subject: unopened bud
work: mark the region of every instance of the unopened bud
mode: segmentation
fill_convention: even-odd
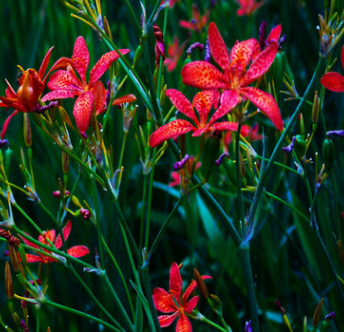
[[[210,294],[210,300],[211,298],[213,308],[216,313],[220,316],[222,316],[222,303],[219,297],[213,294]]]
[[[80,210],[80,214],[84,219],[85,220],[89,220],[91,216],[91,214],[89,210],[82,208]]]
[[[321,299],[318,304],[316,309],[315,310],[313,317],[313,327],[316,329],[319,323],[320,318],[321,314],[322,307],[323,303],[323,299]]]
[[[312,119],[313,125],[316,124],[317,124],[318,120],[320,107],[318,93],[319,92],[315,91],[314,100],[313,99],[312,115]]]
[[[199,273],[196,269],[193,270],[194,274],[195,280],[197,284],[197,286],[199,290],[205,299],[208,299],[209,297],[209,292],[204,282],[204,281]]]
[[[108,21],[106,17],[104,16],[103,24],[104,28],[104,30],[106,34],[109,38],[111,41],[112,39],[112,35],[110,26]]]
[[[69,159],[69,155],[66,153],[62,151],[62,166],[64,174],[67,174],[69,171],[69,163],[70,165]]]
[[[30,121],[28,113],[23,113],[24,117],[24,123],[23,127],[24,135],[24,140],[27,148],[31,147],[32,143],[32,133]]]
[[[12,300],[14,295],[13,288],[13,284],[11,272],[10,266],[8,261],[6,261],[5,268],[5,283],[6,295],[9,300]]]
[[[8,245],[9,247],[9,255],[11,262],[13,268],[16,273],[20,272],[20,264],[16,248],[15,246],[9,243]]]

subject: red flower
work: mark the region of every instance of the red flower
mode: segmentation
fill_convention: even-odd
[[[206,25],[208,21],[209,15],[209,11],[205,11],[207,12],[202,16],[201,16],[197,5],[193,3],[192,8],[192,18],[190,22],[183,20],[179,21],[180,26],[189,30],[192,30],[196,32],[201,32],[202,30]]]
[[[185,49],[186,42],[184,42],[180,47],[179,44],[178,37],[176,36],[175,35],[173,44],[169,45],[167,50],[168,56],[164,62],[164,63],[167,67],[168,72],[169,71],[173,71],[177,65],[178,62],[183,53],[184,47]]]
[[[188,132],[193,131],[192,136],[199,136],[204,133],[209,132],[229,130],[236,130],[238,127],[238,123],[232,122],[225,122],[213,123],[226,114],[235,106],[232,101],[231,97],[231,93],[226,94],[220,107],[216,108],[219,94],[216,90],[204,91],[197,93],[193,100],[193,105],[180,91],[173,89],[169,89],[165,92],[177,110],[192,120],[195,125],[184,119],[177,119],[166,124],[157,129],[150,137],[149,143],[151,147],[155,147],[164,141],[168,139],[177,137]],[[213,106],[217,109],[208,122],[207,121],[209,113]],[[198,113],[199,119],[195,110],[195,108]]]
[[[5,92],[6,97],[0,97],[0,107],[10,107],[14,109],[14,111],[6,120],[3,125],[3,128],[0,136],[3,141],[9,123],[13,116],[21,112],[35,112],[40,106],[38,101],[45,87],[45,82],[50,72],[54,69],[58,69],[66,67],[66,58],[63,58],[56,62],[45,77],[43,78],[48,65],[53,47],[51,47],[47,52],[42,62],[38,72],[34,69],[30,68],[25,71],[19,66],[22,72],[19,74],[17,82],[19,87],[16,93],[10,84],[6,79],[6,82],[8,86]]]
[[[161,288],[155,288],[153,291],[153,299],[156,310],[170,315],[163,315],[158,317],[159,321],[161,327],[167,327],[179,316],[176,327],[176,332],[192,332],[192,328],[191,323],[186,314],[190,314],[196,307],[200,296],[195,296],[190,299],[189,298],[191,294],[197,286],[196,281],[192,281],[184,293],[182,295],[182,280],[178,265],[177,263],[173,262],[170,269],[169,292]],[[210,276],[201,276],[202,280],[213,278]]]
[[[56,238],[56,232],[53,228],[53,230],[48,230],[43,232],[43,234],[38,236],[38,241],[46,245],[51,246],[47,239],[48,239],[55,245],[56,249],[60,249],[63,244],[60,234]],[[40,253],[35,254],[26,254],[27,262],[30,263],[38,262],[45,263],[49,263],[58,261],[58,259],[53,258]],[[72,247],[67,250],[67,252],[70,256],[78,258],[83,256],[89,253],[89,249],[85,246],[81,245],[77,245]],[[72,225],[70,219],[65,226],[62,231],[65,241],[67,240],[70,234],[71,229]],[[22,237],[21,237],[25,244],[33,248],[40,249],[41,248],[37,245]],[[46,253],[52,254],[50,250],[43,249]]]
[[[265,114],[280,131],[284,128],[283,121],[277,104],[273,97],[268,93],[249,85],[265,74],[274,60],[277,53],[278,47],[277,41],[272,41],[264,50],[257,55],[257,49],[259,49],[259,42],[255,39],[251,39],[236,43],[229,54],[226,46],[221,36],[215,23],[212,22],[209,27],[209,34],[208,36],[210,51],[217,64],[224,70],[222,72],[209,62],[203,61],[195,61],[185,65],[181,72],[183,79],[183,83],[201,89],[224,89],[221,97],[222,105],[226,105],[229,100],[231,108],[235,107],[243,98],[247,98]],[[252,62],[248,70],[245,68]]]
[[[240,16],[246,15],[249,16],[251,15],[259,8],[265,3],[265,1],[257,2],[254,1],[256,0],[237,0],[237,1],[240,6],[240,7],[237,11],[237,15]]]
[[[42,99],[44,101],[58,99],[72,98],[78,96],[74,105],[73,114],[78,128],[82,135],[84,135],[90,123],[93,107],[97,113],[102,111],[105,103],[106,93],[103,83],[99,80],[112,63],[119,58],[119,54],[114,50],[103,55],[91,70],[88,84],[86,80],[86,73],[90,59],[89,52],[85,41],[83,37],[79,36],[74,44],[73,55],[70,61],[70,66],[67,67],[67,70],[59,70],[52,75],[47,85],[53,91],[45,95]],[[121,49],[120,51],[123,55],[129,52],[129,49]],[[75,71],[78,73],[79,77],[76,75]]]
[[[329,73],[325,73],[321,79],[321,84],[326,88],[331,91],[338,92],[344,92],[344,76],[338,73],[334,72],[327,72]],[[341,60],[342,66],[344,69],[344,44],[341,51]]]

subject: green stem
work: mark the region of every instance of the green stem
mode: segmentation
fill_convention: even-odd
[[[68,307],[59,304],[46,299],[45,298],[44,304],[62,310],[67,311],[73,314],[78,315],[91,321],[93,321],[102,325],[113,331],[119,332],[123,331],[118,329],[117,328],[101,319],[81,311]]]
[[[129,0],[122,0],[126,5],[127,6],[130,13],[132,17],[132,21],[130,22],[134,22],[134,25],[135,23],[137,29],[140,31],[141,31],[141,27],[139,22],[136,16],[136,14],[134,10],[131,5]]]
[[[190,315],[189,317],[196,319],[209,325],[215,328],[220,331],[225,332],[227,332],[232,331],[223,328],[217,324],[210,320],[200,313],[198,311],[197,316]]]
[[[145,209],[146,205],[147,189],[147,180],[148,174],[144,173],[143,176],[143,189],[142,198],[141,217],[140,232],[139,249],[142,250],[143,242],[143,237],[145,221]]]
[[[237,197],[239,209],[239,217],[240,221],[239,225],[241,225],[241,227],[245,228],[244,211],[244,206],[242,197],[241,184],[241,173],[240,166],[241,168],[239,143],[240,141],[240,135],[242,124],[243,123],[239,122],[238,129],[236,133],[235,149],[236,163],[236,167],[237,187]]]
[[[117,169],[121,169],[121,168],[123,165],[123,160],[125,148],[127,140],[128,135],[128,131],[124,130],[124,137],[123,137],[121,149],[120,156]]]

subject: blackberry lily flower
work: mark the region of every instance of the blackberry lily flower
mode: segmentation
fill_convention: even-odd
[[[229,55],[227,48],[215,23],[213,21],[209,26],[208,40],[211,54],[218,65],[222,68],[222,72],[209,62],[203,61],[194,61],[184,66],[181,72],[184,84],[204,90],[223,89],[221,100],[222,107],[229,101],[231,108],[235,107],[243,98],[247,98],[265,114],[279,130],[283,130],[284,124],[277,103],[269,93],[248,85],[254,82],[260,77],[267,72],[274,60],[278,50],[278,45],[276,41],[272,41],[262,52],[256,53],[259,48],[259,42],[254,38],[235,43]],[[252,60],[250,67],[246,68]]]
[[[61,236],[59,234],[56,238],[56,231],[54,229],[50,230],[44,231],[42,235],[39,235],[38,240],[40,243],[50,246],[50,243],[46,240],[48,239],[55,245],[56,249],[60,249],[63,244]],[[58,260],[52,257],[39,253],[35,254],[26,254],[26,258],[28,263],[40,262],[43,263],[50,263],[55,262]],[[81,257],[89,253],[89,249],[85,246],[81,245],[77,245],[72,247],[67,250],[67,253],[71,256],[77,258]],[[72,225],[70,219],[63,229],[62,232],[65,241],[67,240],[70,234]],[[39,249],[40,247],[26,239],[21,236],[21,237],[25,244],[33,248]],[[53,254],[49,250],[43,249],[46,253]]]
[[[173,89],[166,90],[166,94],[178,111],[186,116],[193,121],[193,124],[187,120],[179,119],[172,121],[158,128],[150,137],[149,143],[152,148],[167,140],[167,139],[174,138],[191,131],[193,132],[192,136],[199,136],[204,133],[218,131],[233,130],[237,130],[239,124],[235,122],[220,122],[216,123],[214,122],[226,114],[235,106],[231,97],[231,93],[226,94],[222,100],[222,105],[217,108],[217,101],[219,97],[219,93],[215,90],[204,91],[197,93],[193,100],[193,105],[180,91]],[[217,109],[208,122],[207,121],[209,113],[213,106]],[[199,118],[196,116],[198,112]]]
[[[325,73],[321,79],[321,84],[327,89],[331,91],[338,92],[344,92],[344,76],[336,72],[327,72],[329,73]],[[341,51],[341,60],[342,66],[344,69],[344,44]]]
[[[240,6],[241,7],[237,9],[237,15],[239,16],[243,16],[245,15],[250,16],[259,8],[266,2],[264,1],[257,2],[254,0],[237,0],[237,1]]]
[[[190,314],[196,307],[200,296],[195,296],[189,299],[190,296],[197,286],[196,280],[193,280],[182,295],[182,280],[178,264],[173,262],[170,269],[169,288],[169,292],[161,288],[155,288],[153,291],[153,300],[156,310],[169,315],[164,315],[158,316],[159,322],[161,327],[166,327],[172,324],[173,321],[177,318],[176,332],[192,332],[192,326],[187,314]],[[213,278],[210,276],[201,276],[203,280]]]
[[[48,88],[53,91],[45,95],[41,100],[44,101],[59,99],[73,98],[77,95],[73,110],[73,114],[80,133],[84,136],[87,129],[90,123],[93,107],[96,113],[103,111],[106,97],[106,92],[103,83],[99,80],[112,63],[119,58],[119,54],[115,51],[108,52],[101,57],[91,70],[88,84],[86,80],[86,72],[89,65],[90,58],[88,49],[85,41],[83,37],[79,36],[74,44],[73,55],[66,70],[60,70],[54,73],[47,84]],[[128,49],[121,49],[120,53],[124,55],[131,51]],[[75,71],[78,73],[79,77],[76,75]]]

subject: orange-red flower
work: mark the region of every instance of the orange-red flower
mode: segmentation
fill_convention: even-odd
[[[189,30],[192,30],[196,32],[201,32],[202,30],[206,25],[208,21],[209,15],[209,11],[207,10],[205,14],[201,17],[198,6],[194,3],[192,6],[192,17],[191,21],[188,21],[182,20],[179,22],[180,26]]]
[[[266,2],[264,1],[257,2],[254,0],[237,0],[237,1],[240,6],[237,11],[237,15],[240,16],[246,15],[249,16],[251,15]]]
[[[197,282],[193,280],[182,295],[182,280],[178,264],[173,262],[170,269],[169,288],[169,292],[161,288],[155,288],[153,291],[153,299],[156,310],[169,315],[162,315],[158,317],[159,321],[161,327],[166,327],[172,324],[173,321],[177,318],[176,332],[192,332],[192,328],[191,323],[187,315],[191,313],[196,307],[200,296],[195,296],[189,299],[190,296],[197,286]],[[202,280],[213,278],[210,276],[201,276]]]
[[[43,234],[38,236],[38,241],[45,245],[51,246],[48,240],[55,245],[56,249],[60,249],[63,244],[61,236],[59,234],[56,238],[56,232],[53,228],[52,230],[48,230],[43,232]],[[58,261],[58,259],[53,258],[49,256],[39,253],[35,254],[26,254],[27,262],[30,263],[38,262],[45,263],[49,263]],[[89,253],[89,249],[85,246],[81,245],[77,245],[72,247],[67,250],[67,252],[70,256],[78,258],[83,256]],[[62,232],[65,241],[67,240],[70,234],[72,225],[70,219],[63,229]],[[50,254],[54,254],[52,252],[46,249],[43,249],[23,237],[21,237],[25,244],[33,248],[40,249]]]
[[[237,130],[239,124],[235,122],[221,122],[215,123],[215,121],[219,119],[229,112],[235,105],[231,97],[231,93],[226,94],[222,101],[222,105],[217,107],[219,97],[219,93],[215,90],[203,91],[197,93],[193,100],[193,105],[180,91],[173,89],[167,89],[166,94],[178,111],[192,120],[193,124],[187,120],[179,119],[172,121],[158,128],[150,137],[149,143],[151,147],[155,147],[164,141],[171,138],[175,139],[177,137],[191,131],[193,132],[192,136],[199,136],[204,133],[217,131],[232,130]],[[216,110],[208,122],[207,121],[209,113],[214,106]]]
[[[48,88],[54,91],[45,95],[42,99],[43,101],[59,99],[72,98],[77,97],[74,105],[73,112],[77,127],[84,137],[90,122],[93,110],[94,108],[96,113],[102,111],[105,103],[106,93],[103,83],[99,80],[112,63],[119,58],[119,54],[115,51],[108,52],[102,56],[94,66],[90,72],[88,84],[86,78],[86,72],[88,68],[90,59],[89,52],[85,41],[83,37],[79,36],[74,44],[73,55],[66,70],[60,70],[54,73],[47,84]],[[123,55],[129,52],[129,49],[121,49],[120,51]],[[79,77],[75,74],[78,73]]]
[[[276,41],[272,41],[262,52],[256,53],[259,48],[259,44],[257,40],[252,38],[235,44],[229,54],[227,48],[215,23],[212,22],[209,27],[208,39],[211,54],[218,65],[222,68],[223,72],[207,61],[194,61],[184,66],[181,73],[183,78],[183,83],[201,89],[224,89],[221,98],[222,105],[226,105],[229,100],[231,108],[235,107],[243,98],[247,98],[265,114],[280,131],[284,126],[280,111],[276,102],[270,94],[257,88],[249,86],[264,74],[265,74],[274,60],[278,50],[278,45]],[[247,68],[251,62],[251,66],[247,69]]]
[[[34,69],[30,68],[24,71],[22,67],[18,66],[23,71],[19,74],[17,82],[19,87],[16,93],[15,91],[7,80],[6,81],[8,87],[5,92],[6,96],[4,97],[0,96],[0,107],[10,107],[14,109],[14,112],[5,120],[0,136],[3,141],[9,123],[13,116],[21,112],[31,112],[38,111],[40,106],[38,102],[41,95],[45,87],[45,82],[50,72],[54,69],[59,69],[66,66],[65,58],[58,60],[53,66],[44,78],[43,77],[48,66],[53,46],[47,52],[42,62],[38,72]]]
[[[179,46],[179,42],[177,36],[174,37],[174,42],[168,46],[168,51],[167,49],[168,57],[164,62],[166,66],[168,71],[173,71],[177,65],[179,60],[183,53],[184,47],[185,49],[186,42]]]
[[[326,88],[331,91],[338,92],[344,92],[344,76],[336,72],[327,72],[329,73],[325,73],[321,79],[321,84]],[[341,51],[341,60],[342,66],[344,69],[344,44]]]

